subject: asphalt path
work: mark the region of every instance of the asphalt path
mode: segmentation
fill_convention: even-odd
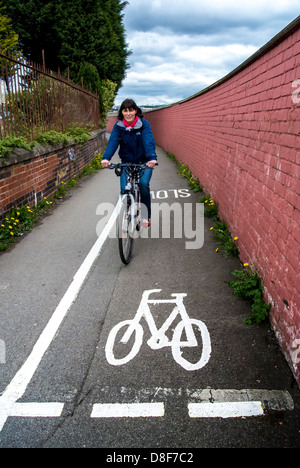
[[[132,454],[143,448],[188,453],[197,448],[294,448],[300,446],[300,400],[299,389],[281,352],[269,324],[247,326],[243,322],[250,313],[250,305],[232,294],[227,282],[232,279],[231,272],[241,267],[238,259],[224,257],[216,252],[216,243],[211,231],[212,221],[201,216],[198,195],[190,191],[186,180],[178,176],[175,164],[158,148],[159,166],[155,169],[151,183],[154,212],[163,214],[154,220],[152,228],[136,239],[132,261],[126,267],[120,260],[114,228],[109,232],[107,224],[119,199],[119,181],[113,171],[105,170],[81,180],[80,184],[9,251],[0,256],[0,342],[3,348],[0,362],[0,448],[105,448],[116,457],[125,448]],[[130,324],[134,331],[126,343],[119,343]],[[164,232],[164,223],[169,217],[168,207],[173,206],[170,217],[171,233]],[[183,235],[179,237],[177,229],[181,224]],[[194,224],[189,224],[192,211]]]

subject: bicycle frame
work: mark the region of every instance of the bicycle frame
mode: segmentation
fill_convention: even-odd
[[[135,329],[137,323],[139,323],[144,316],[152,336],[147,342],[150,348],[154,349],[158,349],[169,346],[172,346],[173,342],[169,340],[165,333],[166,333],[178,315],[180,315],[182,320],[185,324],[186,336],[186,341],[180,341],[180,345],[187,347],[193,347],[197,346],[197,342],[190,320],[183,303],[183,299],[188,294],[182,293],[175,293],[170,295],[175,299],[149,299],[150,294],[160,292],[160,288],[152,290],[144,291],[140,305],[136,314],[131,324],[120,341],[125,344],[127,343]],[[175,304],[173,311],[164,323],[162,327],[158,329],[150,310],[149,304],[165,304]]]
[[[119,163],[117,164],[110,164],[109,167],[111,169],[115,169],[116,176],[120,176],[124,169],[127,175],[127,179],[126,186],[121,198],[123,203],[126,198],[129,197],[131,202],[130,204],[131,210],[131,219],[136,221],[129,226],[132,237],[133,237],[135,232],[138,221],[136,218],[138,206],[137,206],[140,200],[139,197],[139,185],[138,185],[141,174],[142,171],[148,167],[146,162],[142,164],[130,163]]]
[[[148,167],[148,163],[122,163],[114,164],[110,163],[108,167],[110,169],[115,169],[116,176],[121,176],[123,169],[127,176],[127,179],[125,189],[122,193],[122,199],[121,209],[118,222],[118,231],[119,251],[122,262],[127,265],[131,261],[133,249],[134,239],[138,236],[136,232],[140,231],[141,221],[140,197],[139,182],[141,176],[141,172]]]

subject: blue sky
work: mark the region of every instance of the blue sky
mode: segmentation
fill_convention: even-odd
[[[118,106],[127,96],[135,99],[138,105],[160,105],[173,103],[190,96],[205,88],[224,76],[249,57],[297,17],[300,13],[300,0],[129,0],[128,4],[123,12],[127,43],[132,54],[128,59],[130,66],[115,101]]]

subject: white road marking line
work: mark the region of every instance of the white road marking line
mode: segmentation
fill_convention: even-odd
[[[174,397],[178,398],[182,397],[187,399],[188,403],[205,403],[248,402],[257,401],[262,402],[263,409],[277,411],[294,410],[294,402],[292,397],[288,391],[284,390],[245,389],[238,389],[186,388],[152,387],[137,389],[122,387],[114,387],[106,386],[101,389],[101,397],[107,401],[108,399],[120,402],[138,401],[143,402],[166,401]]]
[[[10,412],[9,416],[22,417],[60,417],[62,413],[64,407],[64,403],[54,403],[48,402],[50,403],[15,403]]]
[[[228,418],[247,417],[260,416],[264,415],[264,411],[261,402],[257,401],[247,402],[248,401],[233,402],[201,403],[189,403],[188,406],[189,416],[192,418]]]
[[[239,390],[235,389],[210,389],[212,388],[200,389],[178,388],[177,389],[157,387],[145,388],[139,390],[122,387],[107,387],[101,388],[101,392],[105,398],[112,397],[123,401],[124,403],[94,404],[91,417],[96,418],[139,417],[143,417],[143,404],[146,410],[147,405],[153,405],[153,400],[156,398],[165,402],[157,405],[163,405],[169,399],[181,397],[188,399],[188,414],[190,418],[230,418],[263,416],[267,410],[284,411],[294,409],[294,402],[289,392],[276,390],[246,389]],[[124,402],[128,398],[133,398],[141,403],[132,403]],[[159,414],[159,407],[157,414],[153,406],[154,416]],[[145,400],[150,400],[152,403],[146,403]]]
[[[23,396],[30,381],[57,332],[71,306],[76,299],[81,288],[91,268],[99,254],[117,218],[121,205],[120,198],[111,216],[97,240],[77,272],[74,277],[72,282],[37,341],[31,353],[23,365],[12,380],[0,398],[0,433],[17,400]]]
[[[93,409],[91,414],[91,418],[115,418],[126,417],[130,418],[149,417],[163,417],[165,412],[164,403],[114,403],[112,404],[97,404],[93,405]]]

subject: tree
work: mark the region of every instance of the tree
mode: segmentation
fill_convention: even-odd
[[[116,93],[121,86],[121,85],[128,67],[127,58],[131,53],[127,49],[127,45],[125,39],[125,30],[123,24],[123,16],[122,12],[126,6],[128,2],[121,2],[118,0],[100,0],[101,7],[100,20],[100,33],[98,45],[100,51],[96,65],[99,70],[100,78],[111,80],[117,84]]]
[[[46,63],[49,68],[56,69],[60,67],[62,72],[69,67],[72,80],[77,80],[79,70],[82,64],[86,62],[95,66],[101,80],[110,80],[116,83],[116,92],[120,87],[128,67],[127,58],[129,54],[125,38],[125,32],[123,24],[123,11],[128,2],[116,0],[44,0],[6,0],[6,6],[8,14],[12,18],[14,27],[19,36],[19,41],[25,55],[34,61],[41,62],[41,50],[45,50]]]
[[[16,58],[20,57],[20,53],[17,49],[18,40],[18,36],[13,29],[11,20],[5,13],[5,7],[0,3],[0,49],[3,54],[13,53],[15,59]],[[0,79],[5,81],[7,91],[9,91],[10,82],[9,77],[14,75],[15,71],[18,66],[14,62],[4,59],[6,60],[0,60]],[[0,96],[2,101],[3,98]],[[1,95],[1,89],[0,92]]]
[[[105,128],[106,124],[106,122],[107,114],[112,107],[114,102],[114,99],[116,94],[116,90],[117,84],[109,80],[102,80],[101,82],[101,86],[100,97],[101,95],[100,103],[100,107],[101,119],[100,124],[101,128]]]
[[[96,68],[93,64],[87,62],[83,62],[80,67],[79,70],[78,74],[76,78],[76,82],[81,84],[82,83],[85,88],[89,88],[90,85],[91,87],[91,91],[96,94],[100,95],[101,89],[101,83],[100,79],[99,74]]]
[[[12,20],[14,29],[19,34],[19,45],[26,57],[37,63],[42,63],[42,50],[45,51],[47,66],[55,70],[59,67],[63,65],[59,59],[58,54],[61,45],[57,30],[56,13],[56,4],[61,2],[45,0],[6,0],[6,12]]]
[[[5,13],[5,7],[0,3],[0,48],[2,52],[12,51],[16,49],[18,42],[18,36],[13,29],[11,20]]]

